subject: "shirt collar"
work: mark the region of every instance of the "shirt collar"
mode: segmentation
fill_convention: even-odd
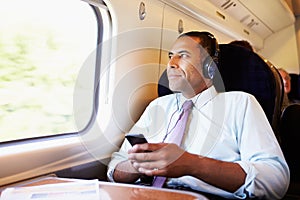
[[[181,110],[183,103],[187,100],[192,100],[194,105],[195,106],[199,109],[207,103],[217,95],[218,93],[215,88],[216,87],[212,86],[208,88],[195,96],[189,99],[185,98],[181,93],[178,94],[179,96],[178,106],[180,109]]]

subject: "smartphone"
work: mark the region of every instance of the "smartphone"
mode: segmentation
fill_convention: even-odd
[[[125,137],[133,147],[136,144],[140,144],[147,143],[147,141],[143,134],[127,134]]]

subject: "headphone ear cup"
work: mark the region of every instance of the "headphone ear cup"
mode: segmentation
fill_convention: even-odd
[[[203,65],[203,74],[205,78],[212,79],[214,78],[217,68],[216,64],[214,60],[211,56],[206,56],[208,57],[204,60]]]

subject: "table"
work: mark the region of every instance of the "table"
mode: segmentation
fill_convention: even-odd
[[[176,190],[161,188],[154,188],[147,186],[141,186],[129,184],[113,183],[103,181],[99,181],[100,199],[111,200],[121,200],[119,199],[126,200],[162,200],[160,199],[167,200],[193,200],[197,199],[202,200],[207,200],[207,198],[203,195],[186,191]],[[72,181],[72,179],[63,179],[55,177],[48,177],[36,180],[25,184],[21,186],[32,186],[48,184],[62,183],[65,182]]]

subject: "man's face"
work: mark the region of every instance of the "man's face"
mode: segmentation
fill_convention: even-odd
[[[168,63],[167,70],[168,77],[169,81],[169,86],[171,90],[181,92],[186,98],[190,98],[201,92],[205,89],[211,85],[211,80],[204,78],[202,70],[203,60],[204,60],[200,52],[199,42],[198,44],[197,38],[193,38],[185,36],[184,37],[178,38],[175,42],[169,53],[169,57],[170,59]]]
[[[281,70],[279,70],[279,74],[280,73],[283,80],[285,93],[289,93],[291,89],[291,81],[289,75],[285,72]]]

